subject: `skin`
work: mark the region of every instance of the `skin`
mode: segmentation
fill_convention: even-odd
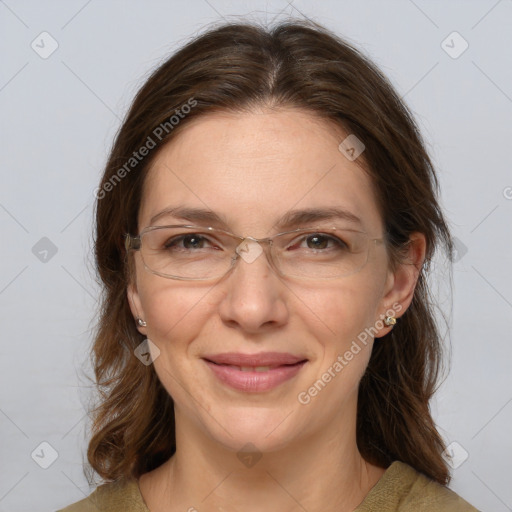
[[[175,402],[177,453],[167,462],[138,480],[141,493],[151,511],[259,511],[264,510],[353,511],[385,471],[364,461],[356,446],[357,387],[371,356],[372,339],[306,406],[297,402],[298,393],[308,390],[366,328],[374,325],[393,305],[400,304],[399,318],[409,306],[425,252],[425,236],[414,232],[408,260],[392,272],[385,244],[372,248],[368,262],[356,275],[324,281],[288,279],[276,275],[263,255],[251,263],[239,259],[234,270],[218,282],[194,283],[162,278],[144,269],[139,252],[135,252],[136,271],[127,293],[133,315],[148,322],[138,330],[156,344],[161,352],[154,364],[158,377]],[[213,113],[193,121],[170,143],[159,152],[146,179],[139,216],[139,231],[150,224],[151,217],[167,207],[179,205],[210,209],[226,219],[228,229],[236,234],[261,238],[276,233],[275,224],[290,209],[340,206],[359,216],[371,237],[382,237],[383,225],[370,179],[358,163],[349,161],[337,148],[346,135],[340,128],[297,109],[261,109],[248,113]],[[217,380],[200,356],[228,351],[251,353],[274,351],[304,355],[309,360],[296,377],[264,393],[246,393],[228,388]],[[249,442],[263,456],[248,468],[236,454]],[[187,223],[169,216],[154,223],[161,225]],[[386,335],[392,327],[382,327],[374,337]]]

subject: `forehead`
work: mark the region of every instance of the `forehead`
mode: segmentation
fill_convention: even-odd
[[[349,160],[339,149],[339,145],[348,135],[339,126],[306,112],[292,109],[264,110],[247,113],[232,113],[220,112],[204,115],[190,122],[178,135],[159,151],[145,180],[142,203],[139,213],[139,229],[149,225],[150,219],[162,210],[171,207],[189,207],[210,210],[226,219],[230,228],[239,233],[266,236],[279,219],[290,210],[318,208],[342,208],[361,218],[366,232],[377,234],[381,232],[382,224],[370,178],[358,162]]]

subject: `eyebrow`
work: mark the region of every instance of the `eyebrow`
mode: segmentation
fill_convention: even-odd
[[[276,228],[285,230],[299,227],[317,222],[336,220],[344,220],[356,225],[363,226],[362,220],[357,216],[351,212],[345,209],[336,207],[328,208],[310,208],[288,211],[275,225]],[[228,230],[228,223],[222,216],[208,209],[178,206],[166,208],[152,217],[149,224],[152,225],[158,220],[165,217],[172,217],[189,222],[206,223],[218,226]]]

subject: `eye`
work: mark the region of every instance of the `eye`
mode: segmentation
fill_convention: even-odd
[[[189,250],[200,249],[206,248],[211,246],[211,243],[209,239],[199,234],[195,233],[191,233],[189,234],[179,235],[171,238],[165,243],[164,247],[167,249],[185,249]]]
[[[292,248],[303,248],[316,250],[341,249],[348,249],[348,245],[344,241],[339,238],[323,233],[313,233],[305,236],[300,239],[294,244]]]

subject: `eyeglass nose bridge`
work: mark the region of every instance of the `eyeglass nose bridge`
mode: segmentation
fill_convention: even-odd
[[[275,270],[279,272],[272,257],[272,250],[266,252],[262,244],[267,244],[270,250],[272,246],[272,238],[267,238],[259,239],[249,236],[243,238],[240,237],[241,241],[235,249],[235,253],[232,264],[234,265],[239,258],[240,258],[249,264],[254,262],[262,253],[266,253],[267,260],[271,267]]]

